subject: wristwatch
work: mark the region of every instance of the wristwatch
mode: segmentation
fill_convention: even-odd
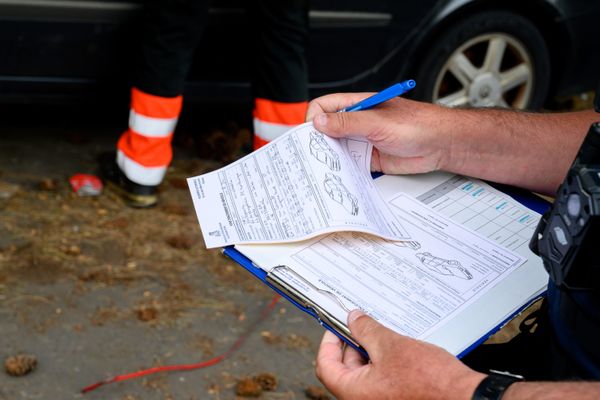
[[[516,382],[524,380],[522,376],[494,370],[490,370],[490,374],[479,383],[472,397],[472,400],[500,400],[510,385]]]

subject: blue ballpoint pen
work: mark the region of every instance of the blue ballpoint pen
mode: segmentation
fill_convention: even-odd
[[[363,100],[351,106],[344,108],[339,112],[348,112],[364,110],[371,108],[393,98],[403,94],[412,89],[416,86],[416,82],[413,80],[409,80],[395,84],[374,95]]]

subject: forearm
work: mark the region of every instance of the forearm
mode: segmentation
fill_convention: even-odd
[[[522,382],[516,383],[510,386],[502,398],[504,400],[528,400],[539,399],[550,400],[579,399],[583,400],[588,399],[596,399],[600,398],[600,382],[586,382],[579,381],[575,382]]]
[[[438,129],[447,129],[450,136],[449,152],[443,159],[441,168],[453,172],[497,182],[513,185],[548,194],[554,194],[563,179],[579,148],[592,122],[600,120],[600,116],[592,111],[564,113],[539,114],[493,109],[470,109],[468,110],[446,110],[453,113],[451,118],[442,118]]]

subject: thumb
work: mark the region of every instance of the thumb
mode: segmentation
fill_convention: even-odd
[[[378,125],[375,116],[372,111],[361,111],[359,112],[348,112],[324,113],[316,115],[313,121],[314,126],[317,130],[330,136],[338,138],[351,136],[358,137],[368,137]]]
[[[359,310],[352,310],[348,316],[348,325],[352,335],[367,352],[372,360],[377,358],[386,350],[386,345],[389,350],[389,344],[391,343],[394,332],[385,327],[366,314]]]

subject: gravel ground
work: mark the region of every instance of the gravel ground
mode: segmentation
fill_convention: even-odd
[[[30,373],[16,377],[0,371],[0,399],[235,399],[237,384],[260,374],[268,376],[271,390],[262,392],[261,399],[304,399],[308,388],[317,393],[321,387],[314,375],[314,359],[322,330],[313,319],[281,300],[270,315],[249,334],[246,343],[229,358],[216,365],[196,371],[162,373],[105,386],[82,396],[81,388],[111,376],[160,365],[196,363],[223,353],[243,334],[273,297],[273,293],[240,267],[217,252],[205,250],[184,178],[214,169],[242,154],[248,131],[239,128],[235,111],[231,117],[226,109],[212,114],[227,122],[201,123],[184,115],[180,131],[213,132],[198,136],[177,132],[175,160],[160,190],[161,204],[152,210],[131,210],[107,194],[93,198],[76,196],[66,182],[73,173],[96,173],[96,156],[111,150],[127,119],[122,112],[110,112],[108,118],[77,109],[13,107],[2,110],[3,122],[0,136],[0,357],[3,363],[10,355],[32,355],[37,362]],[[210,154],[215,160],[200,158]]]

